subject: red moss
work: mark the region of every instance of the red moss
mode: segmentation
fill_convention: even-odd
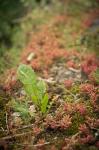
[[[41,65],[39,59],[35,59],[31,64],[32,68],[36,70],[41,70]]]
[[[80,125],[79,129],[80,133],[79,142],[82,144],[86,144],[91,143],[95,141],[95,139],[88,127],[84,124],[82,125]]]
[[[47,70],[43,70],[43,72],[44,78],[48,78],[49,76],[49,75]]]
[[[96,83],[96,80],[94,76],[94,71],[92,72],[88,75],[88,79],[94,84]]]
[[[49,67],[53,65],[53,63],[57,62],[57,60],[61,60],[61,59],[65,61],[67,67],[78,68],[79,64],[79,62],[78,61],[78,65],[75,60],[81,60],[81,66],[82,72],[84,72],[92,82],[92,84],[88,83],[85,83],[80,85],[80,89],[81,93],[89,96],[91,104],[93,111],[98,111],[99,113],[99,95],[95,88],[97,88],[94,83],[94,79],[92,75],[93,72],[98,68],[99,64],[98,60],[97,60],[95,55],[85,55],[81,57],[80,58],[81,54],[75,50],[67,52],[61,45],[59,42],[60,39],[58,33],[56,34],[53,29],[52,30],[53,24],[46,26],[43,27],[41,32],[37,33],[36,36],[34,36],[32,40],[22,55],[22,62],[23,62],[31,66],[35,70],[43,72],[43,73],[46,78],[50,75],[48,73]],[[65,130],[72,126],[72,122],[73,116],[77,113],[84,116],[85,120],[85,124],[80,125],[79,129],[80,133],[79,139],[80,143],[87,144],[92,142],[95,141],[94,135],[91,131],[92,128],[99,128],[99,119],[95,119],[85,116],[89,115],[85,104],[80,102],[78,103],[70,103],[68,102],[63,105],[56,110],[55,113],[51,113],[51,115],[48,114],[45,118],[44,123],[42,122],[45,128],[58,129]],[[71,88],[73,84],[73,79],[69,79],[64,81],[64,84],[67,89]],[[36,126],[37,127],[33,127],[33,134],[36,136],[40,134],[42,130],[42,129]],[[11,84],[6,85],[6,89],[9,89],[14,83],[13,77],[14,75],[12,72],[11,79]],[[27,59],[28,55],[33,52],[35,54],[34,58],[28,62]],[[63,21],[63,18],[60,17],[54,21],[54,25],[58,26],[58,20],[64,22]],[[85,20],[85,25],[86,27],[90,25],[91,24],[90,20]],[[45,140],[44,139],[40,139],[37,144],[42,144],[42,146],[45,142]],[[99,141],[95,144],[99,147]],[[39,118],[36,123],[39,123]],[[70,138],[67,138],[67,142],[68,140]],[[53,146],[52,149],[54,149]],[[74,35],[76,34],[75,32]],[[79,119],[78,122],[79,124]]]
[[[51,150],[57,150],[55,146],[56,145],[52,145],[50,149]]]
[[[83,23],[84,27],[88,27],[92,24],[92,20],[88,18],[84,20]]]
[[[98,60],[96,59],[95,55],[88,55],[84,58],[84,62],[82,62],[81,67],[82,71],[87,75],[89,75],[98,68],[99,64]]]
[[[65,103],[63,107],[63,109],[64,111],[69,113],[69,114],[75,111],[73,103]]]
[[[73,119],[69,116],[71,115],[65,115],[60,122],[60,126],[62,129],[66,129],[70,127],[72,123],[71,119],[72,120]]]
[[[85,83],[80,85],[80,90],[81,92],[89,95],[90,93],[94,92],[94,86],[92,84],[88,83]]]
[[[85,115],[87,111],[87,110],[84,104],[80,103],[79,103],[75,105],[76,112],[77,110],[81,115]]]
[[[36,143],[39,145],[44,145],[45,143],[45,139],[41,138],[43,139],[38,139],[40,140]]]
[[[53,129],[58,128],[58,125],[56,121],[51,115],[47,115],[46,119],[45,120],[45,126],[48,128],[49,127]]]
[[[98,81],[95,77],[95,71],[97,70],[93,71],[88,75],[88,79],[91,81],[89,82],[93,82],[91,83],[97,85],[98,83]]]
[[[64,83],[64,84],[67,89],[71,88],[73,84],[73,80],[71,79],[67,79],[69,80],[65,80]]]
[[[80,134],[79,138],[79,142],[83,144],[89,144],[93,143],[97,144],[97,141],[95,135],[95,131],[92,130],[94,129],[98,129],[99,127],[99,119],[92,118],[87,116],[85,119],[86,119],[85,122],[87,124],[81,124],[79,128]]]
[[[99,149],[99,141],[97,141],[96,144],[95,144],[98,149]]]
[[[86,17],[84,14],[84,20],[82,21],[83,23],[82,22],[83,28],[88,28],[92,23],[94,19],[95,21],[95,17],[96,19],[99,15],[99,9],[95,9],[97,8],[93,9],[89,12],[91,13],[86,14]],[[97,1],[98,1],[99,0],[97,0]]]
[[[57,26],[57,22],[59,25],[59,22],[55,21],[51,24],[53,25],[43,26],[41,32],[39,32],[34,36],[26,49],[22,55],[22,62],[30,65],[34,68],[33,69],[42,71],[47,69],[58,59],[63,59],[68,60],[68,57],[72,58],[71,57],[73,56],[78,57],[79,53],[75,50],[68,52],[63,47],[59,46],[61,45],[60,40],[60,36],[56,36],[57,32],[52,29],[52,27]],[[35,54],[35,57],[31,60],[28,62],[27,63],[27,58],[31,52]],[[71,67],[75,68],[76,66],[74,62],[68,62],[69,67]],[[58,17],[60,18],[62,18],[58,20],[64,22],[63,17]]]
[[[50,115],[47,115],[46,119],[45,120],[45,125],[48,129],[49,127],[53,129],[58,129],[58,128],[62,129],[66,129],[70,127],[72,123],[71,119],[72,121],[72,117],[70,117],[70,115],[65,114],[67,115],[62,115],[61,113],[60,117],[58,117],[55,115],[54,117]]]
[[[41,129],[42,128],[37,127],[33,127],[33,133],[36,137],[39,133],[40,135]]]
[[[83,136],[85,137],[80,138],[79,142],[83,144],[86,144],[94,142],[94,138],[93,135],[89,134],[87,135]]]
[[[85,125],[87,124],[82,124],[79,126],[79,130],[81,133],[88,134],[89,134],[89,131],[87,126]]]
[[[70,61],[66,62],[66,66],[68,67],[77,68],[76,63],[75,65],[75,61],[74,63],[71,59]]]
[[[7,79],[5,81],[4,86],[4,90],[8,91],[9,92],[10,92],[12,88],[16,85],[17,80],[16,75],[16,70],[12,69],[13,70],[9,70],[7,75]]]
[[[96,119],[92,117],[87,116],[86,118],[86,122],[87,124],[90,128],[94,128],[98,129],[99,127],[99,119]]]
[[[94,110],[95,112],[95,110],[99,112],[99,94],[95,92],[91,92],[93,93],[90,93],[91,102],[94,108],[95,108]]]

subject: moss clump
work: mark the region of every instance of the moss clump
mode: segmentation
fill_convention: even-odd
[[[2,97],[0,97],[0,128],[1,128],[5,129],[6,127],[6,116],[5,103],[5,99]],[[1,138],[4,134],[3,130],[0,130],[0,136]]]

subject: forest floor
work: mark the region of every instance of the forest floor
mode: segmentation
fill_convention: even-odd
[[[91,25],[93,20],[99,15],[98,11],[93,10],[88,12],[83,13],[83,15],[75,16],[68,14],[59,14],[52,16],[48,22],[38,28],[35,34],[31,35],[31,39],[24,50],[22,51],[18,65],[22,64],[26,64],[32,67],[38,76],[38,80],[43,80],[47,85],[47,91],[49,99],[49,110],[43,117],[40,111],[36,108],[31,99],[27,97],[24,89],[21,84],[17,79],[17,67],[11,69],[6,72],[3,78],[1,78],[1,83],[3,83],[3,90],[1,89],[0,103],[3,100],[1,107],[1,109],[4,108],[4,113],[0,113],[1,116],[0,121],[0,148],[8,149],[23,150],[79,150],[99,150],[99,83],[97,72],[98,72],[99,62],[97,56],[93,53],[88,52],[86,47],[80,43],[84,33],[87,29]]]

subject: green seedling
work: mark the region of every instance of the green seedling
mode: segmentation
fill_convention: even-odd
[[[17,74],[18,78],[23,85],[25,90],[27,94],[31,99],[35,105],[36,106],[40,109],[40,110],[44,115],[47,111],[48,105],[48,95],[46,91],[46,85],[44,81],[42,80],[38,80],[38,79],[34,71],[31,67],[24,64],[21,64],[18,69],[17,72]]]
[[[19,102],[15,100],[12,100],[11,103],[12,107],[14,110],[14,111],[19,113],[21,117],[24,121],[29,121],[29,120],[31,117],[29,110],[28,105],[27,103]],[[27,118],[27,119],[26,120],[26,118]]]

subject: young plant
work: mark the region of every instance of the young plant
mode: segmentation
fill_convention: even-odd
[[[48,100],[48,94],[46,92],[46,85],[44,81],[42,80],[38,80],[36,75],[34,71],[31,67],[24,64],[21,64],[18,69],[17,72],[18,78],[23,85],[25,90],[27,94],[31,99],[36,106],[39,107],[40,111],[44,114],[47,112]]]
[[[21,117],[24,121],[29,121],[31,118],[30,112],[29,111],[28,104],[24,102],[23,104],[23,102],[19,102],[13,99],[11,102],[12,107],[14,110],[14,111],[19,113]],[[27,118],[27,119],[26,120],[26,118]]]

